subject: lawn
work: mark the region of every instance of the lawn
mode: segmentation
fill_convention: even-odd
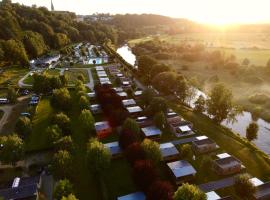
[[[32,75],[29,74],[23,81],[24,84],[27,84],[32,85],[34,80]]]
[[[3,87],[7,87],[9,85],[17,85],[18,81],[29,71],[29,69],[18,66],[11,66],[3,69],[3,72],[0,72],[0,86]]]
[[[42,98],[37,107],[36,106],[36,111],[33,120],[32,119],[33,125],[33,131],[26,141],[26,149],[27,151],[31,151],[45,149],[49,147],[48,141],[46,133],[46,129],[50,124],[54,111],[50,104],[50,100],[47,98]]]
[[[58,69],[48,69],[44,72],[47,73],[49,75],[54,76],[58,76],[60,72],[60,70]]]
[[[77,80],[78,75],[81,74],[84,76],[85,80],[84,84],[85,83],[89,82],[89,76],[87,70],[83,69],[69,69],[69,70],[64,72],[68,79],[68,84],[75,84],[75,83]]]

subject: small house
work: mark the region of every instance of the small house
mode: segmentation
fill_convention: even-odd
[[[154,126],[148,126],[150,127],[145,127],[141,129],[144,136],[145,137],[149,139],[158,140],[159,140],[162,133],[161,130]]]
[[[10,101],[6,98],[0,98],[0,104],[8,104],[9,102]]]
[[[193,180],[197,172],[196,171],[190,163],[184,160],[179,160],[181,161],[176,161],[168,163],[167,162],[167,166],[176,184],[178,184],[178,185],[183,183],[186,182]]]
[[[134,92],[134,96],[136,99],[140,98],[143,92],[142,90],[138,90]]]
[[[123,102],[122,103],[124,107],[135,106],[136,105],[136,101],[133,99],[126,99],[121,101]]]
[[[154,124],[152,120],[145,116],[139,116],[141,117],[137,117],[136,120],[136,121],[141,128],[149,126],[152,126]]]
[[[114,90],[118,93],[125,91],[122,89],[124,88],[119,87],[116,87],[112,89]]]
[[[193,149],[195,153],[201,154],[211,152],[217,149],[217,145],[214,141],[209,138],[206,139],[193,141],[192,144]]]
[[[117,198],[117,200],[145,200],[146,198],[144,194],[145,193],[139,192],[135,192],[137,193],[134,193],[120,197]]]
[[[94,105],[90,105],[90,109],[93,114],[98,114],[102,113],[101,105],[99,104],[92,104]]]
[[[95,128],[97,135],[97,137],[101,139],[106,137],[112,133],[112,128],[109,123],[108,121],[104,121],[100,122],[96,122],[95,124]]]
[[[241,171],[242,167],[241,161],[232,156],[228,156],[230,157],[221,158],[214,161],[213,166],[214,171],[219,175],[229,175],[233,174],[238,173]]]
[[[253,199],[256,200],[269,200],[270,198],[270,182],[268,182],[263,184],[262,184],[256,187],[256,191],[254,195],[253,194]]]
[[[143,111],[141,107],[139,106],[132,106],[130,107],[126,107],[126,108],[130,115],[134,117],[139,116],[142,112]]]
[[[160,144],[160,149],[162,156],[162,157],[165,162],[170,161],[178,160],[179,158],[179,152],[173,143],[162,143],[164,144]]]
[[[95,98],[96,97],[96,93],[94,92],[89,92],[91,93],[87,93],[87,96],[91,99]]]
[[[170,130],[177,136],[181,136],[190,135],[194,134],[192,130],[193,125],[191,125],[193,124],[187,121],[181,120],[179,122],[178,118],[176,122],[172,122],[172,120],[169,124]]]
[[[107,143],[103,145],[107,148],[108,148],[113,158],[117,158],[121,156],[122,152],[122,151],[119,145],[119,142],[110,142],[112,143]]]
[[[98,66],[94,68],[97,70],[95,71],[104,71],[104,67],[102,66]]]
[[[118,95],[123,99],[127,98],[128,96],[126,92],[118,92],[117,95]]]

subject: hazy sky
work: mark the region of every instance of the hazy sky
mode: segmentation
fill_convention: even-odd
[[[78,14],[89,14],[97,12],[108,13],[149,13],[160,14],[175,17],[187,18],[196,21],[216,24],[239,23],[247,23],[270,22],[270,14],[269,10],[270,4],[270,0],[53,0],[54,6],[56,10],[66,10],[75,12]],[[13,2],[18,2],[27,5],[35,4],[39,6],[45,6],[50,8],[50,0],[13,0]]]

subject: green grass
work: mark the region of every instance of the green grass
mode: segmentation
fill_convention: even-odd
[[[0,86],[3,87],[7,87],[9,85],[17,85],[18,81],[29,71],[29,69],[18,66],[12,66],[4,68],[2,73],[0,73]]]
[[[58,76],[60,74],[60,70],[58,69],[48,69],[44,72],[47,73],[49,75],[54,76]]]
[[[46,129],[51,123],[51,119],[54,113],[53,109],[50,104],[50,100],[47,98],[42,98],[37,107],[36,106],[36,111],[34,117],[32,121],[33,123],[33,131],[26,141],[26,149],[27,151],[31,151],[45,149],[49,147],[49,144],[46,133]]]
[[[68,79],[68,84],[75,84],[75,83],[77,80],[78,75],[81,74],[83,75],[85,79],[85,83],[89,82],[89,78],[87,70],[83,69],[70,69],[67,71],[65,71],[65,75],[67,75]]]
[[[24,79],[23,83],[25,84],[29,84],[29,85],[33,84],[34,81],[33,76],[29,75]]]
[[[265,159],[263,154],[257,149],[237,139],[234,133],[233,133],[228,129],[218,125],[214,124],[213,121],[206,116],[200,114],[196,114],[190,110],[180,106],[175,105],[175,103],[170,103],[170,106],[177,112],[187,120],[193,123],[195,129],[200,130],[201,133],[211,138],[225,151],[235,156],[242,161],[242,162],[246,167],[248,173],[259,178],[263,180],[270,180],[270,163]]]

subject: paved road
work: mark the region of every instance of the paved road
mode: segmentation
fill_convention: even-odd
[[[207,192],[213,191],[224,188],[232,186],[235,184],[235,176],[231,176],[233,177],[226,178],[216,181],[209,182],[204,184],[202,184],[198,186],[202,191]]]
[[[18,81],[18,86],[21,88],[26,87],[30,87],[33,85],[29,84],[25,84],[24,81],[30,74],[31,73],[33,73],[31,71],[29,72],[22,78]]]
[[[88,83],[85,85],[93,91],[94,89],[94,80],[92,74],[91,69],[88,68],[87,70],[89,78],[89,83]]]

